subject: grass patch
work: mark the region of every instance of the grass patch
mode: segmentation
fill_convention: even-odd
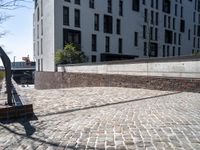
[[[2,81],[5,76],[5,71],[0,71],[0,81]]]
[[[0,90],[2,87],[2,80],[4,79],[5,75],[5,71],[0,71]]]

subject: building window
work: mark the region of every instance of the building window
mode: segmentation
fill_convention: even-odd
[[[121,34],[121,23],[120,19],[117,19],[117,20],[116,33],[119,34]]]
[[[188,40],[192,39],[191,38],[191,32],[189,28],[188,33]]]
[[[192,53],[193,54],[195,54],[195,50],[193,48]]]
[[[41,54],[43,54],[43,39],[41,39],[41,44],[40,42],[41,50]]]
[[[107,0],[107,3],[108,7],[107,5],[108,13],[112,13],[112,0]]]
[[[97,31],[99,31],[99,14],[95,14],[94,17],[94,29]]]
[[[200,0],[198,0],[197,3],[197,11],[200,12]]]
[[[193,21],[195,24],[196,20],[196,14],[197,13],[193,12]]]
[[[150,27],[150,40],[153,40],[153,27]]]
[[[92,34],[92,51],[97,51],[97,36],[94,34]]]
[[[168,16],[164,15],[164,27],[168,26],[166,25],[167,23],[167,17]]]
[[[140,6],[140,1],[138,0],[132,0],[132,9],[135,11],[139,12]]]
[[[163,45],[163,57],[165,57],[165,45]]]
[[[80,10],[79,9],[75,9],[75,27],[80,27]]]
[[[155,28],[155,41],[159,40],[158,39],[158,30],[159,29]]]
[[[38,72],[40,72],[40,59],[38,59]]]
[[[176,40],[177,42],[176,38],[177,40],[176,36],[177,38],[176,33],[174,33],[174,44],[176,44]]]
[[[147,26],[143,25],[143,38],[146,39],[146,31],[147,33],[146,27]]]
[[[39,25],[37,25],[37,39],[39,39]]]
[[[43,59],[41,59],[41,71],[43,71]]]
[[[154,8],[154,0],[151,0],[151,7]]]
[[[198,16],[198,24],[200,24],[200,13]]]
[[[168,30],[165,30],[165,43],[173,44],[172,43],[172,31]]]
[[[104,33],[111,33],[112,35],[113,29],[113,21],[112,16],[104,15]]]
[[[118,40],[118,53],[120,53],[121,55],[123,47],[123,42],[121,38]]]
[[[173,30],[177,29],[175,28],[176,24],[176,20],[177,19],[173,18]]]
[[[63,25],[69,25],[69,8],[64,6],[63,9]]]
[[[80,0],[75,0],[75,4],[81,5],[80,4]]]
[[[94,62],[96,62],[96,55],[92,55],[91,61]]]
[[[95,2],[94,1],[96,0],[89,0],[89,6],[90,8],[94,8],[95,6]]]
[[[36,55],[36,45],[34,41],[33,47],[34,53],[34,58]]]
[[[170,48],[171,47],[167,46],[167,57],[171,56],[170,55]]]
[[[36,37],[36,32],[35,34],[36,30],[37,29],[33,28],[33,39],[37,38]]]
[[[145,7],[144,12],[144,22],[146,22],[147,24],[148,20],[148,11]]]
[[[171,28],[171,18],[172,17],[168,16],[168,28]]]
[[[179,5],[175,4],[175,16],[177,16],[177,12],[178,6]]]
[[[170,14],[171,10],[171,1],[169,0],[163,0],[163,12]]]
[[[181,45],[181,34],[179,34],[178,44]]]
[[[159,21],[159,14],[160,13],[156,12],[156,25],[158,25]]]
[[[119,16],[123,16],[123,1],[121,0],[119,0]]]
[[[39,57],[39,52],[40,46],[39,45],[39,41],[37,41],[37,54]]]
[[[200,25],[198,25],[197,28],[197,36],[200,37]]]
[[[39,21],[40,17],[40,11],[38,6],[37,11],[37,21]]]
[[[150,46],[149,50],[150,48],[149,53],[149,57],[157,57],[158,55],[158,44],[156,43],[152,43],[151,41]]]
[[[193,46],[195,49],[196,45],[196,38],[194,36],[193,41]]]
[[[159,9],[159,0],[156,0],[156,9]]]
[[[181,5],[181,17],[183,17],[183,7]]]
[[[171,47],[167,46],[167,57],[171,56],[170,55],[170,48]]]
[[[181,54],[181,48],[179,46],[178,51],[178,56],[182,55]]]
[[[41,20],[41,37],[43,34],[43,20]]]
[[[135,32],[134,35],[134,46],[136,46],[137,48],[138,44],[138,32]]]
[[[143,51],[144,56],[147,56],[147,42],[144,42],[144,48],[143,46],[144,50],[143,48],[144,53]]]
[[[76,30],[64,29],[63,30],[63,48],[66,44],[71,43],[73,43],[79,45],[80,47],[81,43],[81,32]]]
[[[185,21],[184,20],[180,20],[180,32],[185,32]]]
[[[110,37],[106,36],[105,41],[105,52],[110,52]]]
[[[173,47],[173,56],[175,56],[175,47]]]
[[[41,0],[41,16],[43,16],[43,0]]]
[[[154,13],[155,12],[151,11],[151,24],[154,24]]]

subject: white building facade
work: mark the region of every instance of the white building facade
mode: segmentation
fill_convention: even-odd
[[[55,52],[59,49],[63,49],[64,45],[72,42],[80,45],[81,49],[89,59],[90,62],[108,61],[112,60],[127,59],[138,57],[170,57],[184,55],[192,55],[200,50],[200,0],[35,0],[35,12],[33,16],[34,20],[33,30],[34,34],[34,56],[36,60],[36,71],[55,71]]]

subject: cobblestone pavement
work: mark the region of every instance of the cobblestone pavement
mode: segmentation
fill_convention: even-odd
[[[93,87],[95,88],[79,88],[52,90],[37,90],[30,88],[21,89],[21,94],[25,95],[33,100],[35,113],[38,119],[30,121],[23,119],[10,122],[0,122],[0,149],[12,150],[31,149],[41,150],[46,149],[50,150],[53,149],[59,150],[66,149],[105,149],[109,150],[116,149],[123,150],[127,149],[134,150],[153,150],[155,149],[160,150],[164,149],[169,150],[174,149],[181,150],[200,149],[200,93],[174,92],[159,91],[140,89],[118,88]]]

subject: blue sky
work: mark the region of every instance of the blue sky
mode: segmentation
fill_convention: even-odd
[[[10,58],[12,62],[13,60],[15,55],[15,60],[18,61],[22,61],[22,57],[29,55],[32,61],[33,59],[33,33],[33,27],[32,23],[33,17],[33,8],[32,3],[28,4],[25,4],[30,8],[21,8],[14,10],[7,10],[5,13],[14,17],[9,18],[7,21],[0,25],[1,30],[7,31],[7,34],[2,38],[0,38],[0,44],[7,53],[8,51],[8,55]],[[1,62],[0,65],[2,65]]]

